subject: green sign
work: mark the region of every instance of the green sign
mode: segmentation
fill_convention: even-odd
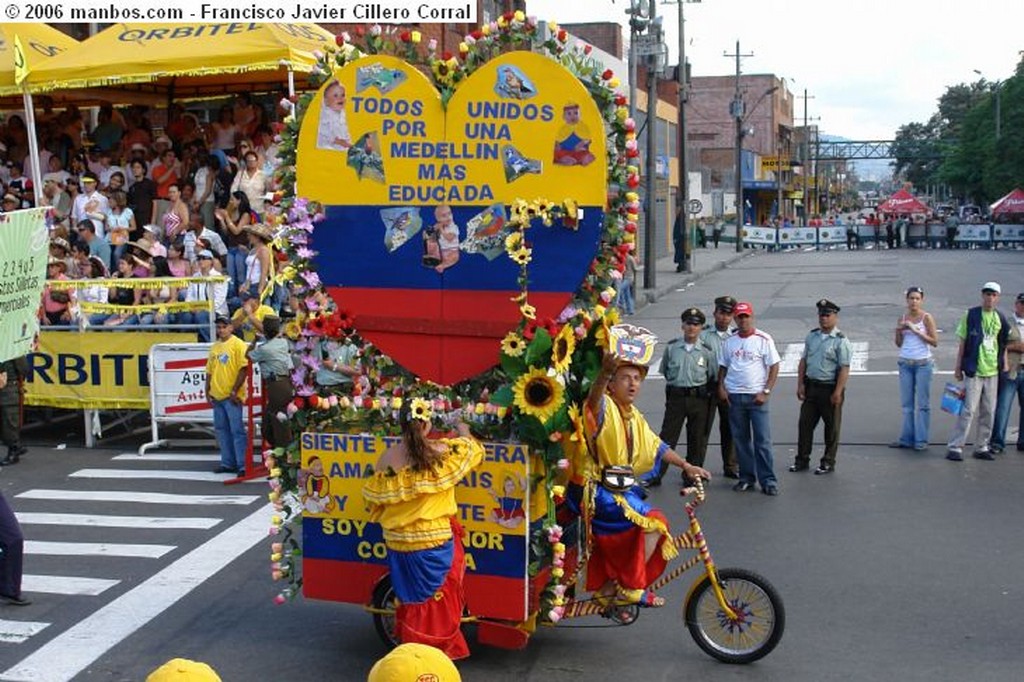
[[[45,281],[48,256],[49,233],[45,218],[48,208],[36,208],[0,214],[0,360],[15,358],[29,353],[38,328],[37,314]]]

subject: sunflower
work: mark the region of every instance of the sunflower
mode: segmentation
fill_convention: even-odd
[[[528,264],[532,259],[532,249],[522,247],[511,253],[510,256],[514,262],[522,266]]]
[[[522,413],[536,417],[540,422],[544,423],[554,415],[564,402],[564,388],[557,380],[548,376],[546,368],[535,368],[519,377],[513,388],[515,406],[519,408]]]
[[[565,324],[561,329],[553,341],[552,352],[552,365],[556,372],[563,372],[568,371],[575,348],[576,341],[573,327],[569,324]]]
[[[523,240],[523,234],[518,230],[507,235],[504,242],[506,250],[510,255],[521,247]]]
[[[595,334],[595,339],[600,347],[606,349],[610,348],[610,328],[619,322],[619,317],[617,309],[611,308],[604,314],[600,320],[599,325]]]
[[[431,403],[425,399],[417,397],[412,399],[410,406],[410,418],[430,423],[433,413]]]
[[[503,352],[510,357],[518,357],[522,355],[525,350],[526,345],[522,337],[515,332],[511,332],[504,337],[501,343]]]

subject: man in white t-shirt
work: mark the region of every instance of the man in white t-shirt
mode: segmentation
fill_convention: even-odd
[[[777,379],[781,359],[771,335],[755,328],[752,305],[748,302],[739,302],[734,307],[734,318],[738,331],[725,339],[719,352],[719,398],[729,403],[729,420],[735,446],[739,468],[739,481],[733,488],[736,492],[753,491],[756,481],[766,495],[775,496],[779,491],[774,469],[768,401]]]

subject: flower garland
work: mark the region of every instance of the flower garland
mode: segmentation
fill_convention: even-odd
[[[562,618],[565,602],[563,529],[555,522],[555,506],[563,498],[566,472],[583,445],[581,406],[600,367],[602,349],[608,347],[608,329],[619,320],[611,304],[629,253],[634,250],[639,210],[639,157],[635,122],[629,118],[626,97],[615,92],[620,80],[592,57],[589,44],[570,43],[568,33],[552,21],[545,34],[534,18],[519,11],[506,13],[464,36],[456,53],[437,53],[437,41],[429,40],[424,48],[420,31],[374,25],[336,36],[336,48],[319,55],[310,79],[317,88],[337,69],[366,54],[392,54],[422,68],[431,77],[445,107],[460,84],[486,62],[509,50],[537,48],[572,72],[586,88],[601,112],[609,142],[606,162],[608,193],[600,248],[571,303],[554,319],[537,320],[536,309],[530,304],[527,275],[533,252],[528,232],[537,221],[547,228],[575,229],[578,210],[574,198],[515,200],[510,209],[511,233],[505,239],[505,252],[521,269],[517,298],[522,320],[499,344],[500,367],[449,388],[422,382],[358,335],[356,319],[337,309],[323,290],[315,269],[311,235],[324,214],[319,204],[294,196],[298,131],[314,92],[280,101],[288,115],[275,128],[279,165],[274,175],[280,191],[274,247],[288,259],[275,280],[288,284],[302,311],[285,329],[302,361],[292,376],[297,398],[278,419],[290,419],[298,430],[358,429],[382,435],[398,434],[397,414],[405,400],[414,400],[413,409],[429,410],[436,424],[451,424],[460,419],[471,421],[478,436],[525,441],[545,462],[542,480],[550,502],[543,526],[531,539],[531,576],[550,566],[550,580],[541,597],[541,615],[551,622]],[[272,524],[271,577],[287,583],[274,600],[281,604],[299,593],[302,582],[299,563],[301,551],[291,529],[302,517],[297,495],[300,462],[298,442],[264,453],[271,475],[270,499],[276,509]],[[361,372],[350,396],[320,396],[314,378],[320,366],[320,347],[325,341],[355,344]]]

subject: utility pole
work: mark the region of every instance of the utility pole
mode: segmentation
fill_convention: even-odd
[[[740,43],[737,39],[735,54],[724,53],[724,56],[735,57],[735,95],[730,107],[730,112],[735,120],[735,188],[736,226],[736,252],[743,252],[743,219],[744,207],[742,187],[742,148],[744,113],[744,104],[740,87],[741,65],[741,57],[751,57],[753,53],[744,54],[740,52]]]
[[[685,106],[688,99],[689,76],[685,54],[685,29],[684,6],[685,2],[700,2],[700,0],[677,0],[678,10],[679,50],[677,78],[678,96],[677,154],[678,158],[678,207],[681,212],[680,219],[683,232],[681,244],[684,254],[681,266],[683,272],[691,272],[694,264],[693,245],[691,241],[688,182],[687,152],[688,148],[686,111]]]
[[[658,101],[657,86],[660,52],[647,57],[647,73],[648,77],[646,123],[647,134],[646,200],[645,228],[643,257],[644,269],[644,288],[653,289],[656,285],[656,240],[657,196],[657,107]],[[660,26],[656,12],[656,2],[652,0],[648,3],[649,11],[649,19],[648,30],[650,35],[657,37],[660,44]]]

